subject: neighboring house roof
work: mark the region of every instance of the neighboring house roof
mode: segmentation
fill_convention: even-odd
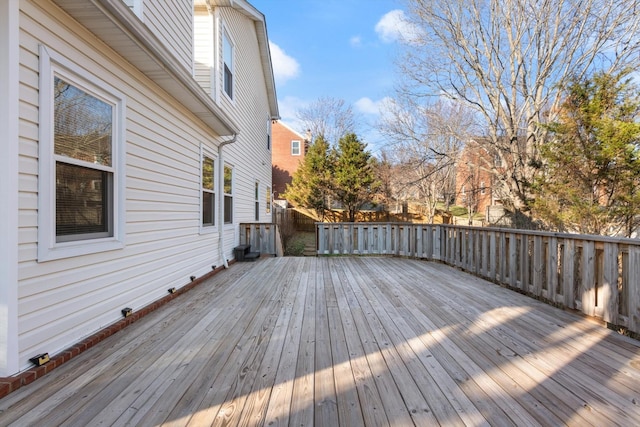
[[[294,134],[302,141],[308,141],[309,137],[308,136],[304,136],[283,122],[279,121],[273,124],[278,124],[276,125],[281,126],[293,134]]]
[[[73,0],[52,0],[61,8],[81,24],[90,30],[108,46],[140,70],[188,108],[219,135],[239,134],[239,126],[205,91],[194,78],[190,70],[184,68],[170,50],[140,20],[122,0],[88,0],[80,2]],[[207,0],[215,6],[232,6],[254,19],[261,52],[262,67],[264,72],[272,117],[278,117],[278,109],[264,16],[244,0]]]

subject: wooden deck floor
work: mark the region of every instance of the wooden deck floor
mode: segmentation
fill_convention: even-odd
[[[544,425],[640,425],[640,344],[586,320],[440,264],[403,259],[377,258],[273,258],[233,266],[33,383],[0,400],[0,425],[53,426],[142,425],[146,426],[263,425],[317,426]]]

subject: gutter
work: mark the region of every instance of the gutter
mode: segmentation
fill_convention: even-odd
[[[237,133],[234,133],[231,139],[223,141],[218,145],[219,174],[218,208],[219,234],[218,244],[219,246],[219,254],[222,260],[223,265],[225,269],[229,267],[226,257],[224,255],[224,161],[222,148],[227,145],[236,142],[237,138]]]

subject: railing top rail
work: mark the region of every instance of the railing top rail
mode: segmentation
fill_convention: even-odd
[[[409,222],[315,222],[316,225],[355,225],[368,226],[373,225],[377,226],[382,225],[390,225],[415,226],[419,225],[424,226],[436,226],[441,224],[414,223]]]
[[[398,226],[437,226],[445,228],[463,229],[504,233],[511,233],[523,235],[549,237],[553,237],[561,239],[584,240],[590,240],[596,242],[609,243],[613,243],[636,246],[640,246],[640,239],[594,235],[589,235],[565,233],[542,231],[506,228],[494,227],[483,227],[447,224],[414,223],[396,222],[316,222],[315,225],[334,225],[339,226],[352,225],[356,225],[365,227],[370,226],[383,226],[387,225]]]

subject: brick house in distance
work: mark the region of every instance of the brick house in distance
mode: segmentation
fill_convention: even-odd
[[[299,165],[303,160],[310,142],[308,137],[303,136],[280,121],[272,121],[272,180],[274,200],[282,200],[281,194],[285,191],[287,184],[291,183],[293,175]]]
[[[485,145],[478,141],[474,140],[470,140],[466,144],[462,151],[456,170],[456,204],[465,207],[474,213],[481,213],[486,214],[489,206],[501,205],[495,186],[496,181],[493,175],[494,168],[500,168],[500,161],[499,157],[491,153]]]

